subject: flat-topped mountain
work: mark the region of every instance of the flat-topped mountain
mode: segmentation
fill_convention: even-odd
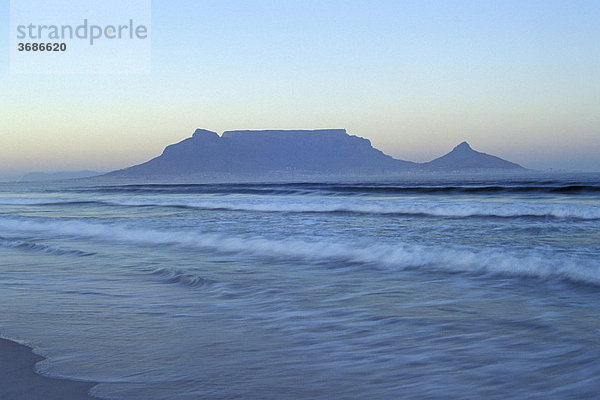
[[[427,163],[417,163],[396,159],[373,147],[369,140],[348,134],[345,129],[291,130],[227,131],[220,136],[215,132],[203,129],[197,129],[192,136],[180,142],[166,147],[161,155],[144,163],[107,174],[106,176],[136,178],[169,177],[244,176],[267,176],[281,174],[365,175],[398,173],[406,171],[431,170],[443,170],[450,171],[468,169],[518,169],[523,167],[494,156],[474,151],[465,141],[446,155]]]
[[[193,136],[173,145],[167,146],[161,155],[147,162],[123,170],[112,172],[110,176],[161,176],[202,175],[213,173],[228,174],[262,174],[279,172],[296,173],[345,174],[378,173],[416,167],[415,163],[395,159],[372,147],[369,140],[355,136],[348,135],[344,129],[300,130],[226,131],[220,136],[214,132],[198,128]]]

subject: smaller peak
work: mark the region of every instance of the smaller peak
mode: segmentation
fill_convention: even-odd
[[[458,145],[453,149],[455,150],[472,150],[471,146],[465,141],[464,141]]]
[[[218,137],[218,134],[215,132],[204,129],[196,129],[192,136],[193,137],[207,136],[211,136]]]

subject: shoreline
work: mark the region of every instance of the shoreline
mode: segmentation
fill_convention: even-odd
[[[66,379],[46,377],[35,372],[34,365],[45,358],[36,354],[28,347],[7,339],[0,338],[0,398],[4,399],[53,400],[90,400],[97,399],[89,394],[90,389],[97,383],[76,381]]]

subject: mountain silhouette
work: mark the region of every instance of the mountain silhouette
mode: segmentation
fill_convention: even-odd
[[[420,171],[494,169],[519,169],[523,167],[497,157],[475,151],[464,141],[449,153],[442,157],[426,163],[418,163],[396,159],[373,147],[368,139],[350,135],[343,129],[297,130],[250,130],[226,131],[220,136],[215,132],[198,128],[192,136],[180,142],[166,147],[161,155],[144,163],[106,174],[110,177],[145,178],[162,177],[257,176],[290,176],[295,174],[348,175],[359,175],[390,174],[408,171]]]
[[[462,170],[485,169],[519,169],[524,168],[519,165],[505,160],[495,156],[473,150],[466,141],[456,146],[452,151],[443,156],[423,164],[423,168],[434,170]]]

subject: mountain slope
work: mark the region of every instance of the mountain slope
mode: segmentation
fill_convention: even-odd
[[[443,156],[423,164],[423,168],[431,170],[448,170],[446,171],[463,170],[490,169],[523,169],[523,167],[515,163],[510,162],[495,156],[473,150],[467,142],[462,142],[450,152]]]
[[[355,136],[349,136],[344,129],[304,130],[227,131],[220,138],[217,133],[199,128],[193,136],[173,145],[167,146],[161,155],[147,162],[123,170],[112,172],[108,176],[174,176],[216,173],[241,174],[261,174],[285,171],[289,172],[333,174],[362,173],[381,173],[416,167],[416,163],[395,159],[372,147],[369,140]]]

